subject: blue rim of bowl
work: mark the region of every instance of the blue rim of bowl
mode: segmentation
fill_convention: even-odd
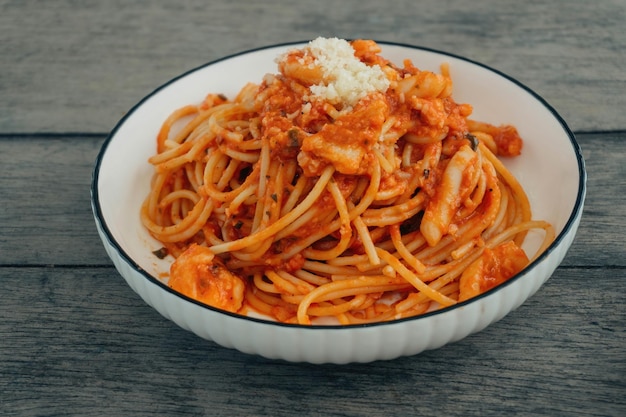
[[[302,46],[310,41],[306,40],[274,44],[238,52],[206,63],[191,69],[169,80],[152,91],[131,108],[118,122],[106,138],[96,158],[95,166],[92,172],[91,199],[92,210],[96,221],[103,231],[109,243],[127,264],[149,281],[181,299],[217,313],[227,315],[237,319],[263,324],[302,329],[322,329],[327,330],[348,329],[394,325],[404,322],[424,319],[452,311],[490,296],[524,277],[554,251],[561,243],[582,214],[585,199],[587,175],[583,156],[574,134],[561,116],[544,98],[516,79],[496,69],[463,56],[427,47],[403,43],[375,40],[380,45],[394,46],[434,53],[464,61],[483,68],[513,83],[524,90],[547,109],[559,123],[568,137],[577,161],[579,181],[575,205],[563,229],[548,248],[521,272],[502,284],[471,299],[441,309],[415,316],[380,322],[343,325],[305,325],[279,322],[228,312],[205,304],[175,291],[158,279],[149,274],[130,257],[117,242],[107,226],[101,211],[98,189],[99,171],[103,159],[109,145],[122,125],[145,102],[163,89],[180,79],[212,65],[240,56],[274,48],[284,48]]]

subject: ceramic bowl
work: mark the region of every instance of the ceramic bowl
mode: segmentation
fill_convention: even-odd
[[[526,269],[506,283],[471,300],[417,317],[375,324],[343,326],[306,326],[277,323],[263,318],[236,315],[201,304],[170,289],[159,277],[169,270],[171,259],[158,260],[151,252],[162,247],[145,230],[139,219],[140,206],[148,190],[153,169],[146,160],[155,152],[155,138],[163,120],[176,108],[201,101],[208,92],[220,92],[232,98],[246,82],[260,82],[264,74],[277,72],[275,58],[288,49],[305,45],[297,43],[270,46],[226,57],[191,70],[162,85],[132,108],[110,133],[97,158],[92,181],[92,207],[98,231],[107,252],[120,274],[137,294],[164,317],[201,337],[228,348],[265,357],[295,362],[332,363],[368,362],[412,355],[457,341],[497,321],[522,304],[542,286],[562,261],[575,236],[583,210],[586,176],[583,158],[574,136],[564,121],[544,99],[511,77],[472,60],[431,49],[407,45],[379,42],[383,49],[382,55],[401,66],[403,58],[410,58],[417,67],[438,72],[441,64],[448,62],[453,81],[455,101],[473,104],[473,118],[495,124],[514,124],[525,141],[523,155],[505,162],[528,193],[535,218],[550,221],[557,231],[554,243]],[[530,236],[524,246],[537,245]]]

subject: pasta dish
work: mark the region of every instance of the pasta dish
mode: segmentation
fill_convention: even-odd
[[[501,160],[519,155],[524,143],[513,125],[497,126],[472,119],[472,105],[454,102],[449,67],[443,63],[439,73],[419,69],[408,59],[399,66],[382,57],[380,46],[372,40],[315,39],[300,49],[293,49],[276,58],[277,72],[245,85],[233,99],[211,91],[202,102],[178,108],[165,120],[156,139],[156,153],[148,160],[156,169],[140,215],[143,224],[164,247],[154,253],[158,257],[173,256],[167,285],[188,297],[217,308],[239,314],[260,313],[281,322],[309,325],[319,323],[357,324],[384,321],[413,316],[468,300],[502,283],[518,273],[555,239],[550,223],[533,219],[526,193]],[[531,229],[543,230],[544,239],[536,253],[527,255],[520,246]]]

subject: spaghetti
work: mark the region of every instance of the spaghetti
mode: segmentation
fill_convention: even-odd
[[[348,41],[318,38],[303,48],[290,51],[277,59],[279,72],[265,76],[260,84],[246,84],[234,99],[210,93],[200,105],[189,105],[174,112],[164,123],[157,138],[157,153],[149,159],[156,169],[150,190],[141,210],[142,223],[175,259],[170,269],[170,287],[213,307],[244,314],[256,311],[282,322],[308,324],[330,318],[340,324],[370,323],[412,316],[467,300],[509,279],[531,262],[520,246],[531,228],[546,231],[536,256],[555,238],[550,224],[531,219],[531,208],[523,189],[499,158],[517,156],[523,144],[514,126],[495,126],[469,119],[473,107],[452,100],[452,82],[446,64],[439,74],[419,69],[406,59],[400,67],[382,57],[377,43],[366,40]]]

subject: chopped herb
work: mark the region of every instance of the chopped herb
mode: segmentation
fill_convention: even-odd
[[[430,169],[427,168],[423,170],[423,175],[425,179],[428,179],[430,174]]]
[[[277,196],[274,192],[272,195],[271,193],[271,197],[274,202],[277,202]]]
[[[168,248],[163,247],[159,249],[152,252],[156,257],[160,259],[164,259],[169,253],[167,249]]]
[[[478,140],[475,136],[468,132],[468,133],[465,134],[465,138],[466,138],[471,141],[471,146],[472,150],[476,151],[479,145],[479,141]]]
[[[238,178],[239,182],[244,182],[246,179],[250,174],[252,172],[252,168],[250,167],[244,167],[239,171]]]
[[[299,145],[299,137],[298,130],[296,129],[290,129],[288,132],[288,137],[290,141],[289,144],[290,147],[298,147]]]
[[[243,222],[239,220],[235,223],[234,228],[238,230],[239,229],[243,226]]]

